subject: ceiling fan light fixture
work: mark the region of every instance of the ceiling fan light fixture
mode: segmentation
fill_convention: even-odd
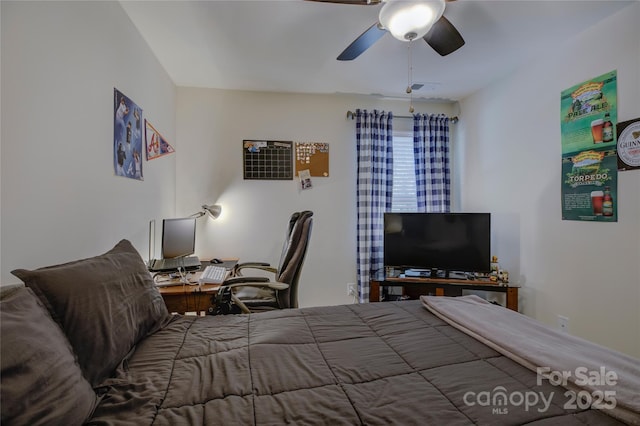
[[[379,16],[379,22],[385,28],[397,39],[403,41],[409,41],[423,37],[428,32],[431,27],[443,14],[445,7],[445,0],[430,0],[418,1],[396,0],[387,0],[380,11]]]

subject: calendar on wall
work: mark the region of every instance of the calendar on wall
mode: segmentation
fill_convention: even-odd
[[[293,180],[293,141],[288,141],[243,140],[243,168],[245,180]]]

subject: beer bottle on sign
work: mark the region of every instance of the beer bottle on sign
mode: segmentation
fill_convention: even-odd
[[[609,142],[613,141],[613,125],[610,119],[610,114],[606,113],[604,117],[603,130],[602,137],[603,142]]]
[[[613,200],[610,192],[610,188],[608,185],[606,188],[605,186],[602,208],[603,212],[603,216],[612,216],[613,214]]]

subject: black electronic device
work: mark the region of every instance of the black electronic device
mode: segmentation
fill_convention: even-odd
[[[195,251],[195,240],[196,222],[195,218],[176,218],[172,219],[163,219],[162,242],[162,258],[166,259],[192,255]]]
[[[418,271],[429,271],[419,276],[441,277],[450,278],[449,272],[490,272],[491,243],[491,217],[489,213],[384,213],[384,265],[388,267]]]
[[[189,256],[195,253],[195,243],[196,219],[191,216],[186,218],[181,218],[163,219],[161,254],[163,258],[150,261],[149,269],[152,271],[171,271],[180,268],[187,270],[194,270],[200,268],[200,260],[195,256]]]

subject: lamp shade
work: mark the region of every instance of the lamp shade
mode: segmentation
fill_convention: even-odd
[[[205,211],[214,219],[218,218],[220,216],[222,209],[221,205],[217,204],[212,204],[214,205],[203,205],[202,207],[204,211]]]
[[[432,26],[443,14],[445,7],[445,0],[429,0],[419,1],[397,0],[387,0],[380,11],[379,16],[379,22],[385,28],[397,39],[403,41],[410,41],[424,36]]]

